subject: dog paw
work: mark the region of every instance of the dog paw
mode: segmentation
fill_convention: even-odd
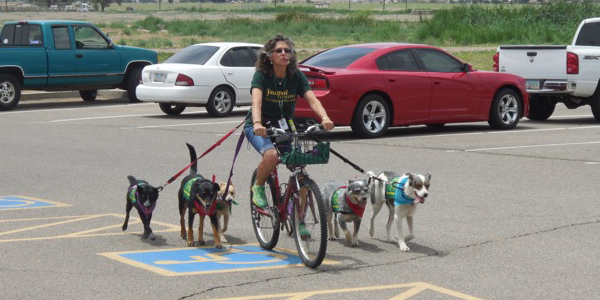
[[[124,224],[122,227],[122,231],[126,231],[128,227],[128,226]]]
[[[228,243],[227,239],[223,236],[221,236],[221,239],[220,237],[222,243]]]
[[[412,235],[408,235],[405,237],[405,241],[407,242],[413,239],[414,239],[415,236],[411,234]]]
[[[188,241],[187,244],[188,247],[194,247],[195,245],[196,244],[192,241]]]
[[[214,248],[221,249],[224,247],[220,244],[214,246],[216,247]]]
[[[337,239],[336,238],[336,237],[332,235],[329,235],[328,238],[328,240],[332,241]]]
[[[156,236],[152,233],[151,232],[148,236],[149,239],[152,240],[156,240]]]
[[[203,240],[199,240],[198,243],[198,245],[202,246],[205,245],[205,241]]]
[[[374,236],[374,229],[372,226],[369,230],[369,234],[371,238],[372,237]]]
[[[398,244],[401,251],[404,252],[409,252],[410,250],[410,248],[404,243],[400,243]]]
[[[359,247],[360,245],[358,241],[355,241],[351,243],[351,246],[354,247]]]

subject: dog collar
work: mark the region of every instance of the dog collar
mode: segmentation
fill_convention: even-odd
[[[331,198],[331,203],[332,211],[336,213],[349,214],[353,213],[357,215],[362,218],[362,216],[366,207],[366,202],[363,204],[353,204],[348,195],[346,195],[346,202],[350,208],[351,212],[341,211],[339,203],[339,198],[344,189],[348,186],[341,186],[336,189]]]
[[[366,207],[366,201],[362,204],[353,204],[348,195],[346,197],[346,201],[351,210],[357,215],[358,215],[361,219],[363,215]]]
[[[147,217],[152,213],[156,205],[156,202],[152,203],[151,207],[146,207],[145,205],[138,203],[137,202],[138,196],[139,198],[139,194],[137,191],[138,185],[133,185],[135,186],[130,187],[128,191],[128,199],[132,204],[136,204],[137,203],[137,206],[143,214]],[[142,185],[144,184],[139,184]]]

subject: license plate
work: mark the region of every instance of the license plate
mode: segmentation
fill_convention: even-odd
[[[166,78],[166,73],[162,72],[157,72],[153,74],[153,81],[156,82],[165,82]]]
[[[529,90],[539,90],[540,88],[540,81],[538,80],[527,80],[526,83],[526,89]]]

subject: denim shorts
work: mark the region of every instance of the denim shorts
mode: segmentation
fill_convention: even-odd
[[[276,149],[271,138],[258,136],[254,135],[254,129],[251,125],[247,127],[245,127],[243,131],[250,144],[262,155],[269,149]],[[280,153],[285,153],[290,151],[291,147],[291,143],[290,141],[282,143],[276,145]]]

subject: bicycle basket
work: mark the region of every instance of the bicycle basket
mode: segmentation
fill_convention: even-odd
[[[301,141],[300,147],[294,147],[291,152],[289,152],[281,156],[281,160],[283,164],[290,165],[299,165],[320,164],[324,164],[328,163],[329,158],[330,154],[330,142]]]

